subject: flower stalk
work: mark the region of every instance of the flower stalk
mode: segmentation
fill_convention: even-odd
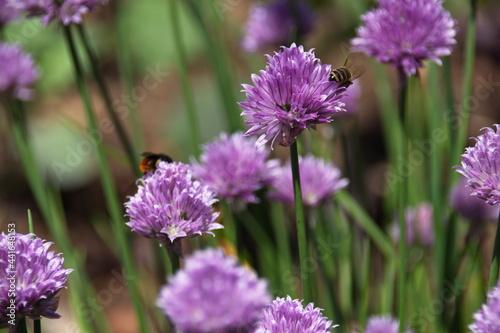
[[[143,307],[140,302],[137,284],[137,271],[132,258],[131,248],[125,232],[121,208],[115,189],[114,183],[111,172],[108,165],[102,143],[97,141],[96,146],[97,155],[102,178],[102,184],[107,206],[109,210],[113,224],[114,233],[116,237],[121,258],[124,265],[125,272],[130,279],[127,285],[130,296],[137,318],[139,326],[139,332],[144,333],[149,332],[143,311]],[[97,123],[86,86],[82,65],[77,53],[73,34],[70,27],[64,26],[63,30],[66,41],[69,48],[70,54],[74,67],[77,84],[82,100],[91,132],[98,131]]]
[[[301,275],[302,293],[303,298],[306,302],[310,302],[312,294],[310,282],[310,275],[306,263],[309,256],[307,236],[307,229],[304,208],[302,200],[302,193],[300,180],[299,163],[297,141],[295,141],[290,147],[290,156],[294,189],[295,206],[296,222],[299,251],[299,263]]]
[[[496,228],[496,233],[493,251],[492,255],[492,259],[490,267],[489,280],[488,285],[488,289],[491,289],[497,285],[499,276],[500,266],[500,229],[497,223]],[[498,219],[498,223],[500,223],[500,215],[499,213]]]

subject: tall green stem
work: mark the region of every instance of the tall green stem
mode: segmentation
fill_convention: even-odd
[[[38,168],[34,155],[25,135],[24,126],[20,119],[20,115],[24,113],[23,104],[18,101],[11,101],[8,107],[11,122],[10,127],[12,131],[13,140],[35,201],[43,216],[57,244],[63,251],[67,267],[76,268],[76,273],[69,276],[70,289],[74,291],[70,293],[72,307],[77,308],[87,305],[85,300],[90,294],[88,284],[85,283],[87,276],[84,270],[78,268],[82,266],[80,261],[68,240],[68,231],[64,219],[64,214],[59,210],[54,208],[54,197],[51,192],[48,192]],[[76,311],[78,321],[82,332],[92,332],[92,321],[88,314]],[[107,327],[101,326],[99,332],[108,332]],[[95,312],[91,312],[93,316],[100,317]]]
[[[108,114],[116,128],[119,139],[125,149],[131,168],[136,175],[140,175],[138,156],[133,147],[128,137],[118,116],[114,106],[103,76],[102,76],[97,57],[91,46],[88,36],[82,24],[77,24],[76,26],[91,65],[93,75],[97,83],[100,92],[105,103]]]
[[[229,127],[229,132],[234,132],[242,129],[242,119],[240,115],[241,111],[238,105],[234,89],[233,76],[229,66],[230,62],[226,54],[227,52],[226,47],[227,43],[224,43],[219,40],[222,30],[213,32],[213,28],[218,28],[219,22],[215,8],[214,3],[201,1],[188,0],[187,4],[200,28],[204,36],[203,40],[206,42],[207,54],[210,60],[216,77],[219,90],[221,97],[221,101],[224,107],[225,114]],[[213,22],[207,23],[203,14],[207,12],[211,12],[214,18]],[[205,6],[210,6],[209,10]]]
[[[178,0],[168,0],[169,6],[169,13],[170,15],[169,20],[172,26],[174,45],[174,47],[177,52],[177,59],[179,66],[178,65],[182,86],[184,99],[186,106],[188,119],[190,126],[190,130],[192,151],[196,156],[199,152],[201,142],[200,139],[200,126],[196,114],[196,110],[194,102],[194,96],[189,79],[187,60],[187,53],[182,38],[182,31],[179,20]]]
[[[295,141],[290,147],[290,155],[292,172],[295,204],[296,221],[298,241],[299,251],[300,268],[302,285],[302,294],[304,301],[306,304],[312,301],[311,296],[310,273],[307,265],[307,261],[309,258],[308,252],[307,231],[304,209],[302,199],[302,193],[300,180],[299,163],[297,141]]]
[[[282,206],[277,203],[271,203],[272,216],[271,221],[276,239],[277,249],[280,258],[279,265],[280,276],[282,276],[282,280],[286,273],[293,270],[293,264],[291,256],[289,240],[289,235],[288,230],[286,224],[286,220],[284,216]],[[281,286],[285,294],[295,298],[294,295],[294,288],[290,284],[282,281]]]
[[[41,327],[41,319],[35,319],[34,322],[34,333],[40,333],[42,332]]]
[[[128,40],[129,32],[127,25],[128,18],[123,9],[127,3],[120,1],[115,2],[111,2],[110,5],[115,5],[116,17],[115,23],[117,52],[116,54],[120,77],[120,81],[122,85],[122,93],[126,95],[131,93],[134,85],[134,68],[132,64],[131,48],[129,38]],[[124,103],[130,120],[128,122],[131,129],[133,145],[136,149],[140,151],[144,150],[144,136],[141,124],[138,107],[138,103]]]
[[[442,146],[442,142],[432,137],[437,130],[447,134],[447,129],[443,128],[441,118],[443,114],[440,110],[439,95],[439,89],[437,73],[437,69],[435,64],[429,64],[428,114],[429,124],[429,128],[428,135],[430,143],[430,195],[433,209],[434,231],[436,241],[434,242],[438,287],[439,285],[438,296],[445,287],[446,268],[450,266],[451,258],[446,258],[447,236],[454,236],[450,232],[455,228],[456,219],[450,219],[447,227],[442,221],[442,211],[443,185],[447,183],[447,180],[441,171],[443,161]]]
[[[474,67],[475,53],[476,18],[476,0],[469,0],[469,8],[466,33],[464,74],[462,90],[462,98],[458,115],[458,134],[453,146],[451,159],[452,165],[457,165],[460,160],[460,155],[462,154],[468,130],[468,126],[470,113],[469,100],[472,89],[473,80],[472,79]]]
[[[489,281],[488,286],[490,290],[497,285],[499,276],[500,262],[500,229],[497,223],[497,229],[495,239],[494,247],[493,249],[492,260],[490,268]],[[500,224],[500,213],[498,217],[498,221]]]
[[[399,260],[400,258],[398,276],[399,280],[398,287],[398,317],[400,321],[399,332],[404,332],[406,317],[406,278],[407,270],[408,248],[406,240],[406,223],[405,212],[408,201],[408,189],[409,179],[403,178],[399,188],[399,215],[398,215],[400,235],[399,240]],[[404,141],[401,147],[400,157],[402,157],[401,161],[405,161],[408,154],[408,118],[406,114],[406,101],[408,86],[408,80],[404,72],[401,67],[398,72],[399,76],[399,94],[398,109],[401,120],[402,126],[405,130],[402,136]]]
[[[16,325],[16,333],[28,333],[27,329],[26,320],[24,316]]]
[[[95,139],[95,146],[97,153],[99,167],[101,174],[104,194],[106,202],[113,224],[114,235],[117,241],[121,259],[124,265],[125,273],[129,280],[127,285],[130,296],[137,318],[139,325],[139,332],[144,333],[149,332],[142,306],[140,302],[137,285],[137,277],[136,268],[133,262],[131,250],[128,240],[125,234],[123,215],[120,203],[117,196],[112,176],[101,141]],[[97,123],[90,100],[85,81],[81,62],[76,51],[76,47],[70,27],[64,27],[63,30],[67,42],[74,67],[78,89],[79,89],[89,125],[89,130],[93,133],[98,130]]]

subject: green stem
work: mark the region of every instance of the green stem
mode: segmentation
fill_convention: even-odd
[[[139,163],[138,156],[133,147],[126,133],[115,109],[103,76],[102,76],[97,57],[91,46],[88,36],[84,28],[83,24],[76,24],[77,30],[82,41],[86,52],[91,64],[92,72],[97,83],[100,92],[105,103],[107,112],[115,127],[120,141],[127,154],[128,160],[135,175],[139,176],[141,173],[139,169]]]
[[[34,234],[35,234],[34,229],[32,216],[31,211],[30,209],[27,210],[28,218],[28,223],[29,229],[29,233]]]
[[[398,317],[400,321],[399,332],[404,332],[406,320],[407,283],[406,279],[408,254],[408,247],[406,237],[406,221],[405,212],[408,202],[408,189],[409,179],[405,178],[404,177],[400,187],[399,204],[399,219],[398,217],[400,234],[399,241],[399,260],[400,258],[398,276]],[[402,161],[406,160],[408,153],[408,144],[407,139],[409,127],[409,120],[406,114],[406,104],[408,84],[408,80],[402,68],[399,68],[399,82],[400,86],[399,93],[398,109],[401,120],[402,126],[405,130],[404,140],[401,146],[401,153]]]
[[[271,221],[276,239],[276,242],[280,260],[279,263],[280,276],[283,277],[289,272],[293,271],[293,265],[289,241],[289,234],[288,230],[286,226],[286,220],[283,213],[282,206],[276,203],[271,203],[272,218]],[[282,281],[281,285],[285,294],[295,298],[294,293],[295,288],[288,283]]]
[[[27,330],[26,320],[24,316],[17,324],[16,327],[16,333],[25,333],[29,332]]]
[[[445,134],[448,130],[442,126],[441,118],[443,114],[440,110],[439,95],[439,89],[437,73],[437,69],[435,64],[429,64],[428,114],[429,124],[428,139],[430,143],[430,193],[433,210],[434,229],[435,239],[434,246],[437,274],[437,280],[439,288],[436,295],[441,295],[441,291],[446,287],[444,286],[447,268],[453,260],[447,256],[447,244],[454,245],[446,242],[448,236],[453,236],[451,232],[455,228],[456,219],[450,219],[447,226],[439,221],[443,221],[442,212],[443,185],[447,183],[445,176],[442,172],[443,155],[442,142],[434,138],[435,131],[443,131]],[[452,251],[448,254],[452,255]]]
[[[468,130],[470,112],[469,105],[469,100],[472,89],[473,80],[472,79],[474,67],[475,53],[476,18],[476,0],[469,0],[469,8],[467,24],[465,47],[464,76],[462,90],[462,98],[458,115],[458,135],[453,148],[451,152],[452,154],[451,159],[452,165],[457,165],[460,160],[460,156],[463,152],[465,142]]]
[[[225,237],[231,244],[234,248],[238,250],[238,235],[237,228],[234,216],[232,210],[230,206],[225,199],[220,202],[223,214],[223,221],[224,229],[223,229]]]
[[[290,155],[292,172],[294,193],[295,207],[297,232],[299,251],[299,255],[302,289],[302,294],[305,304],[306,304],[312,301],[311,297],[312,293],[311,294],[310,276],[307,265],[307,261],[309,258],[308,252],[307,231],[304,209],[302,199],[302,193],[300,180],[299,163],[297,141],[295,141],[290,147]]]
[[[497,223],[497,228],[494,245],[492,257],[492,260],[490,268],[489,280],[488,287],[490,290],[497,285],[499,276],[500,260],[500,228]],[[500,224],[500,215],[499,213],[498,220]]]
[[[371,239],[386,258],[390,260],[395,259],[394,249],[389,238],[383,233],[375,222],[352,197],[347,191],[341,190],[336,194],[335,198],[349,214],[350,214],[363,230]]]
[[[116,55],[120,76],[120,80],[122,84],[122,93],[126,95],[131,93],[134,86],[134,69],[132,63],[131,48],[130,43],[128,38],[129,32],[126,25],[128,21],[128,17],[124,14],[124,2],[120,1],[109,3],[115,5],[116,17],[116,37],[117,51]],[[124,103],[129,115],[129,123],[135,148],[140,151],[144,151],[144,134],[141,125],[141,121],[138,108],[138,103]]]
[[[102,142],[96,140],[95,144],[106,204],[112,219],[114,234],[116,238],[120,254],[121,260],[124,265],[125,273],[129,279],[127,286],[129,293],[138,321],[141,333],[149,332],[142,306],[140,303],[137,284],[137,271],[132,258],[131,248],[125,233],[125,227],[121,205],[117,196],[112,176],[103,147]],[[89,131],[93,133],[98,130],[97,123],[85,83],[82,65],[77,53],[73,36],[69,27],[63,27],[64,34],[68,45],[74,67],[78,89],[80,93],[89,125]]]
[[[200,136],[200,126],[197,118],[193,91],[189,80],[187,60],[187,54],[184,43],[182,40],[182,31],[179,19],[178,0],[168,0],[169,6],[169,12],[170,16],[169,20],[171,23],[173,33],[174,47],[177,53],[178,68],[180,75],[184,99],[186,106],[188,119],[190,126],[190,130],[192,149],[193,154],[198,155],[201,143]]]
[[[41,326],[41,319],[35,319],[34,322],[34,333],[42,333]]]
[[[212,24],[206,23],[202,13],[209,11],[205,8],[199,6],[207,5],[211,7],[212,15],[217,16],[214,6],[211,2],[188,0],[187,4],[200,28],[205,38],[202,39],[206,42],[207,54],[210,60],[216,77],[221,99],[229,126],[229,132],[234,132],[242,129],[242,119],[240,115],[241,111],[236,102],[237,100],[235,94],[232,73],[229,67],[229,62],[226,55],[226,47],[227,43],[222,43],[218,40],[221,34],[211,31],[220,24],[218,19],[214,19]]]
[[[171,250],[169,251],[167,251],[169,256],[171,267],[171,272],[170,272],[172,275],[176,273],[180,268],[180,259],[178,254]]]

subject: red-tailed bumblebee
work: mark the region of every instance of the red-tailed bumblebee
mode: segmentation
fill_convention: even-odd
[[[154,172],[161,161],[166,161],[164,162],[173,163],[173,159],[167,155],[165,154],[157,154],[149,152],[145,152],[140,155],[144,157],[140,164],[140,170],[144,173],[149,172],[154,173]]]

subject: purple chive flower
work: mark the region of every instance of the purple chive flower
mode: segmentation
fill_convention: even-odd
[[[186,259],[184,268],[168,279],[167,285],[162,288],[157,303],[177,328],[186,333],[200,333],[251,332],[263,309],[271,301],[267,288],[267,281],[259,279],[255,273],[244,267],[238,265],[235,257],[225,255],[221,250],[209,249],[202,251],[198,251]]]
[[[365,331],[365,333],[399,333],[399,321],[395,319],[390,316],[371,316],[368,320]],[[413,332],[408,330],[407,333],[411,333]]]
[[[407,209],[406,213],[407,237],[408,244],[412,244],[418,242],[426,246],[431,246],[434,240],[433,217],[433,208],[431,204],[427,203],[423,203],[414,208]]]
[[[99,5],[104,5],[108,3],[108,0],[65,0],[61,2],[54,0],[20,0],[17,5],[19,9],[27,13],[27,17],[33,17],[42,16],[42,24],[47,24],[56,19],[64,25],[68,25],[72,23],[78,24],[82,23],[82,16],[87,13],[98,9]]]
[[[472,189],[471,194],[485,200],[489,205],[494,205],[500,202],[500,174],[498,170],[500,169],[500,138],[499,125],[495,124],[496,130],[489,128],[482,128],[486,131],[477,137],[475,146],[467,148],[464,154],[462,155],[461,166],[455,166],[457,172],[468,178],[468,186]]]
[[[217,140],[204,146],[202,154],[200,158],[202,165],[193,161],[193,175],[216,192],[220,198],[226,199],[230,202],[254,203],[259,201],[255,192],[270,183],[269,171],[266,164],[269,153],[267,150],[257,148],[255,145],[256,139],[252,138],[244,137],[241,132],[229,135],[223,132]]]
[[[378,0],[379,8],[370,11],[362,16],[363,26],[357,29],[358,37],[353,39],[351,43],[354,50],[363,52],[378,59],[382,63],[389,63],[394,67],[402,69],[407,77],[415,74],[418,67],[423,67],[423,60],[431,60],[440,65],[441,61],[438,57],[450,55],[453,47],[456,42],[454,38],[456,34],[455,22],[448,11],[442,7],[442,0]]]
[[[5,234],[1,232],[0,237],[0,328],[11,327],[9,321],[13,319],[9,315],[14,312],[16,321],[25,317],[36,319],[43,317],[54,319],[61,317],[56,312],[59,300],[57,294],[61,289],[66,288],[64,285],[72,269],[63,269],[64,260],[60,255],[48,250],[52,243],[41,239],[32,234]],[[11,285],[15,285],[15,300],[14,311],[9,310],[12,298],[10,294]]]
[[[10,22],[14,21],[18,18],[19,14],[19,12],[14,3],[12,0],[0,0],[0,29],[6,24]]]
[[[468,327],[474,333],[500,333],[500,285],[498,285],[488,293],[488,299],[487,304],[483,304],[481,310],[480,310],[474,314],[474,323]]]
[[[31,56],[23,51],[19,45],[11,45],[0,42],[0,95],[5,94],[23,100],[29,100],[33,96],[32,91],[29,87],[38,77],[38,71]]]
[[[265,71],[261,71],[259,75],[253,74],[252,79],[254,86],[243,84],[247,102],[238,103],[244,108],[242,115],[246,117],[245,122],[252,127],[247,131],[245,135],[260,135],[256,145],[260,146],[271,140],[273,145],[276,138],[281,146],[289,146],[295,141],[302,131],[308,128],[315,128],[316,124],[331,122],[332,116],[339,112],[345,111],[340,98],[345,89],[337,83],[328,80],[331,69],[331,65],[324,65],[317,59],[312,51],[304,51],[303,47],[292,44],[290,48],[285,47],[279,52],[275,52],[274,56],[268,56],[268,61]]]
[[[292,11],[292,4],[290,0],[274,0],[268,3],[257,3],[252,6],[246,26],[246,34],[242,41],[242,46],[246,51],[251,52],[261,51],[267,47],[277,47],[290,44],[292,40],[292,34],[296,28],[298,36],[303,36],[309,33],[313,30],[314,22],[314,14],[312,9],[307,2],[301,1],[297,1],[298,10],[297,23]]]
[[[492,206],[487,204],[479,198],[471,195],[471,188],[467,186],[467,178],[462,178],[452,191],[451,196],[451,204],[454,210],[455,210],[465,218],[473,222],[489,221],[496,220],[499,214],[500,208],[499,206]]]
[[[160,162],[154,173],[146,173],[139,181],[138,192],[133,196],[129,197],[129,201],[125,203],[126,215],[131,219],[127,224],[134,231],[147,238],[157,238],[164,242],[168,239],[172,242],[176,239],[182,237],[188,237],[205,233],[213,234],[211,230],[223,228],[223,226],[215,222],[219,214],[213,212],[212,205],[217,201],[213,192],[206,186],[197,181],[192,179],[192,172],[189,166],[178,162],[172,163]]]
[[[304,308],[302,304],[303,300],[292,300],[290,296],[286,298],[276,298],[264,311],[254,333],[279,333],[283,332],[306,333],[327,333],[339,325],[332,326],[332,322],[322,315],[320,308],[315,308],[313,303],[310,303]]]
[[[303,204],[308,207],[316,207],[328,201],[340,190],[344,188],[349,184],[347,178],[341,178],[340,170],[331,163],[318,159],[311,155],[304,157],[299,157],[299,168],[302,191]],[[275,165],[272,169],[273,173],[273,179],[272,188],[269,194],[269,198],[288,204],[294,204],[294,193],[291,167],[290,160],[286,164],[281,167]],[[274,161],[269,161],[269,164],[278,164]]]
[[[431,204],[427,203],[423,203],[413,208],[407,208],[405,212],[406,222],[406,239],[408,244],[415,244],[417,243],[426,246],[431,246],[434,240],[433,213],[433,208]],[[399,231],[399,225],[396,220],[394,226],[393,235],[396,240],[399,239],[400,232]]]

